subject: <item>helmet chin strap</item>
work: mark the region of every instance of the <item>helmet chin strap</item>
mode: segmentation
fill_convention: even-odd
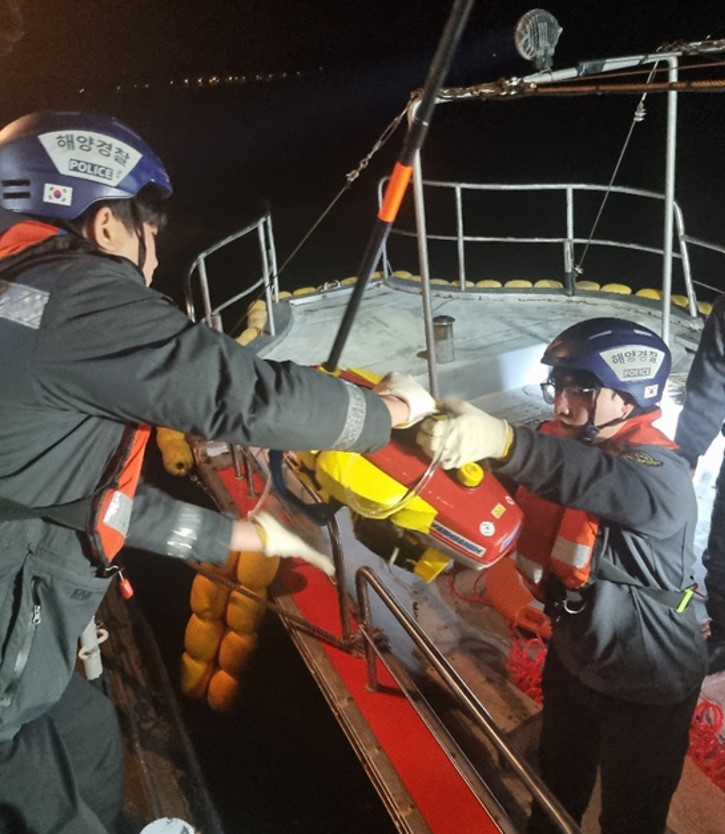
[[[632,415],[631,413],[621,417],[616,418],[599,425],[595,424],[595,419],[599,394],[601,392],[597,392],[593,405],[589,413],[589,421],[583,432],[582,439],[587,443],[592,443],[596,438],[602,429],[618,425],[628,420]]]
[[[131,199],[131,212],[134,222],[134,226],[137,236],[139,244],[138,259],[138,268],[142,273],[147,255],[145,240],[145,231],[143,222],[142,222],[136,201]]]
[[[584,442],[592,443],[598,435],[602,429],[621,424],[629,419],[629,415],[620,418],[616,418],[600,425],[596,425],[592,422],[589,423],[584,430],[583,435]]]

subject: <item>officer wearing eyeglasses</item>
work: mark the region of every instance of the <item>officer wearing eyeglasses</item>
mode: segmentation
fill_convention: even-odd
[[[619,426],[629,415],[635,407],[635,401],[624,392],[603,388],[595,376],[585,371],[570,373],[565,370],[554,370],[549,380],[541,385],[542,392],[545,402],[554,406],[555,418],[561,428],[562,436],[592,440],[604,430],[607,437],[612,433],[607,430]]]
[[[542,679],[544,703],[539,759],[542,778],[578,824],[582,820],[600,769],[602,790],[600,823],[603,834],[657,834],[665,831],[670,800],[679,781],[688,745],[690,724],[705,671],[705,642],[692,605],[693,536],[698,510],[686,461],[677,454],[677,446],[654,426],[672,361],[667,346],[653,331],[633,321],[596,317],[568,328],[549,344],[541,361],[551,369],[542,389],[555,414],[537,429],[510,424],[459,400],[438,403],[450,419],[427,419],[421,424],[417,442],[432,458],[440,453],[442,465],[451,469],[473,460],[488,459],[493,472],[517,483],[516,498],[525,515],[515,557],[520,574],[535,596],[543,601],[553,627]],[[529,822],[529,834],[559,830],[537,806]]]

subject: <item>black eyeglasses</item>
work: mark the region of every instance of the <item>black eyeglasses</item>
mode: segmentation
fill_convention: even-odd
[[[564,395],[571,402],[586,406],[591,405],[595,397],[601,389],[598,387],[589,387],[574,385],[567,385],[551,379],[541,384],[542,395],[547,404],[554,404],[557,395]]]

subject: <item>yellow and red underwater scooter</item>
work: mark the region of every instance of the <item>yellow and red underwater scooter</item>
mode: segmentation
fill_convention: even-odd
[[[430,581],[453,561],[477,570],[489,567],[509,552],[517,539],[522,520],[521,510],[497,479],[477,463],[469,463],[457,470],[446,471],[425,456],[415,442],[417,426],[404,430],[394,430],[392,440],[380,450],[364,454],[336,451],[302,452],[295,454],[297,476],[318,494],[323,503],[309,506],[321,524],[344,504],[352,510],[354,534],[361,542],[390,563],[403,567]],[[364,387],[373,387],[378,377],[365,371],[347,369],[337,373],[341,378]],[[275,483],[280,486],[281,473],[272,466]]]

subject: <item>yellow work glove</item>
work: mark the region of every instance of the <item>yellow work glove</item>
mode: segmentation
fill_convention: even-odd
[[[378,382],[373,389],[379,396],[393,396],[405,402],[409,410],[409,417],[407,422],[393,426],[397,428],[406,428],[437,411],[436,402],[427,390],[420,385],[411,375],[395,371],[391,371]]]
[[[249,516],[251,521],[255,524],[263,544],[263,553],[270,557],[298,557],[321,570],[330,577],[334,575],[335,569],[331,558],[311,547],[295,533],[285,527],[271,515],[265,512],[259,512]]]
[[[439,401],[438,407],[441,414],[424,420],[417,433],[417,443],[431,459],[436,459],[440,453],[439,463],[444,469],[457,468],[467,463],[487,458],[500,458],[506,456],[513,438],[511,427],[505,420],[494,417],[464,401],[451,399]]]

